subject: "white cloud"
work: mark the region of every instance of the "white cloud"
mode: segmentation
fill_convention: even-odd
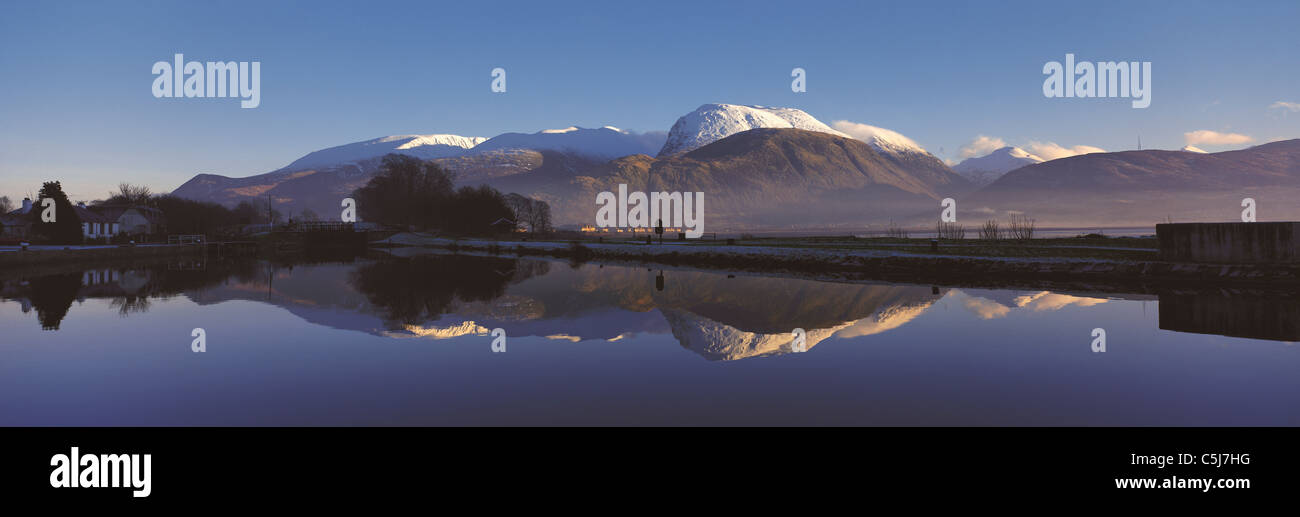
[[[832,123],[833,128],[854,138],[864,142],[887,146],[891,145],[895,146],[908,147],[923,150],[921,146],[909,138],[895,131],[870,125],[843,120],[837,120]]]
[[[1286,112],[1300,112],[1300,102],[1295,102],[1277,101],[1270,105],[1269,104],[1269,109],[1277,109]]]
[[[961,158],[968,158],[976,156],[983,156],[988,154],[995,150],[1006,147],[1005,141],[1001,138],[978,135],[975,139],[965,146],[960,149],[960,154]]]
[[[1186,144],[1191,145],[1238,145],[1253,142],[1254,138],[1244,134],[1228,133],[1224,133],[1207,130],[1199,130],[1185,133],[1184,134]]]
[[[1038,156],[1047,161],[1083,154],[1107,152],[1105,150],[1097,147],[1085,145],[1078,145],[1070,147],[1062,146],[1053,142],[1043,142],[1031,141],[1027,146],[1029,152]]]

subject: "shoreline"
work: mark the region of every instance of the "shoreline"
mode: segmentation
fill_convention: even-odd
[[[989,285],[1060,283],[1065,285],[1121,287],[1126,289],[1162,286],[1186,287],[1191,283],[1224,286],[1260,287],[1293,286],[1300,284],[1300,264],[1267,264],[1261,265],[1182,263],[1153,260],[1121,260],[1068,257],[996,257],[968,255],[909,253],[869,250],[780,247],[748,245],[661,244],[531,241],[502,241],[482,239],[454,239],[404,234],[393,247],[420,247],[483,252],[491,254],[545,255],[583,262],[598,259],[699,267],[739,271],[813,273],[853,280],[878,280],[944,284]]]
[[[77,263],[82,264],[140,258],[165,257],[205,253],[206,246],[161,244],[159,245],[146,245],[58,249],[0,250],[0,268],[14,268],[38,265]]]

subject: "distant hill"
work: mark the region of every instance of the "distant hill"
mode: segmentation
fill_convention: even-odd
[[[1259,220],[1300,219],[1300,205],[1294,201],[1300,190],[1300,140],[1286,140],[1239,150],[1214,153],[1156,150],[1130,151],[1080,155],[1027,166],[1009,172],[983,189],[959,200],[959,212],[975,223],[982,218],[995,215],[1001,217],[1013,212],[1023,212],[1043,225],[1150,225],[1171,220],[1175,222],[1202,221],[1240,221],[1241,199],[1251,197],[1257,201]]]
[[[966,178],[975,184],[982,187],[991,183],[1007,172],[1024,166],[1042,162],[1046,160],[1017,147],[1007,146],[995,150],[984,156],[969,158],[952,167],[953,171]]]

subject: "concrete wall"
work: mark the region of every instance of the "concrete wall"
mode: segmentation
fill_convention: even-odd
[[[1257,222],[1253,223],[1181,223],[1156,225],[1160,260],[1182,262],[1198,262],[1240,264],[1259,264],[1300,263],[1300,222]]]
[[[1159,293],[1158,313],[1160,329],[1175,331],[1283,341],[1300,341],[1300,298],[1275,294],[1255,293],[1231,293],[1221,290],[1200,292],[1183,292]]]

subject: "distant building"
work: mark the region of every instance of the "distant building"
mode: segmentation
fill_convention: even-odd
[[[24,198],[22,207],[5,214],[0,214],[0,238],[16,239],[29,238],[31,227],[31,221],[27,215],[32,208],[32,200]]]
[[[505,218],[500,218],[492,223],[491,226],[495,228],[507,231],[522,232],[526,232],[528,230],[515,221]]]
[[[139,206],[107,205],[88,206],[84,203],[79,203],[73,207],[82,223],[83,236],[88,239],[103,238],[111,238],[118,235],[150,235],[163,232],[165,222],[163,214],[159,209]]]
[[[98,222],[106,226],[100,226],[101,230],[107,231],[109,236],[121,234],[138,235],[148,235],[162,233],[165,227],[165,218],[162,211],[152,207],[117,205],[98,205],[86,207],[83,203],[79,207],[98,216]],[[90,220],[83,218],[83,223]]]
[[[99,238],[109,238],[118,233],[118,224],[113,220],[87,208],[84,203],[80,203],[73,208],[82,223],[83,236],[90,239]]]
[[[88,206],[84,203],[78,203],[73,207],[82,224],[82,234],[87,239],[108,238],[123,234],[134,235],[150,235],[165,232],[165,218],[163,212],[155,208],[139,206],[111,205],[100,205]],[[29,238],[32,224],[30,213],[34,206],[30,199],[24,199],[22,207],[6,214],[0,214],[0,238]]]

